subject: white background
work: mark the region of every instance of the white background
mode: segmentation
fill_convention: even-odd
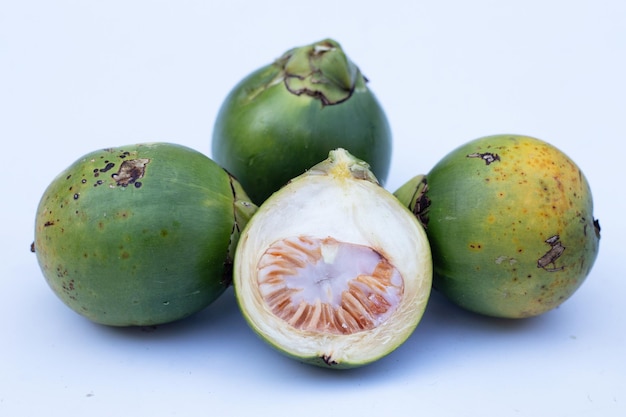
[[[623,0],[425,1],[184,1],[0,1],[0,126],[2,173],[0,275],[0,416],[68,415],[243,416],[273,415],[296,416],[626,416],[626,334],[624,248],[626,200],[624,193],[626,90],[626,4]],[[538,318],[519,321],[489,319],[460,311],[434,293],[422,322],[409,341],[391,355],[370,366],[342,373],[307,366],[279,355],[253,334],[240,316],[231,290],[206,310],[186,320],[154,329],[112,329],[90,323],[64,306],[48,288],[30,250],[36,206],[44,190],[55,175],[83,154],[100,148],[146,141],[175,141],[209,154],[212,126],[219,106],[232,86],[251,71],[272,61],[288,49],[328,37],[336,39],[370,80],[370,86],[386,109],[394,134],[393,164],[387,186],[392,191],[415,174],[427,172],[444,154],[470,139],[497,133],[521,133],[548,140],[571,156],[586,174],[594,192],[595,214],[603,226],[600,255],[584,286],[561,307]]]

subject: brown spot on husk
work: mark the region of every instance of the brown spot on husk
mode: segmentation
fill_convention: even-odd
[[[498,154],[490,153],[489,152],[485,153],[479,153],[475,152],[477,153],[468,154],[467,157],[470,158],[478,158],[482,159],[485,163],[486,165],[490,165],[492,163],[496,161],[500,161],[500,158]]]
[[[548,243],[551,247],[549,251],[545,253],[542,257],[538,259],[537,263],[537,267],[545,270],[549,272],[553,272],[560,271],[564,269],[564,267],[556,267],[555,262],[562,254],[566,248],[562,245],[559,239],[559,235],[555,235],[545,240],[545,243]],[[549,265],[552,265],[552,268],[548,268]]]
[[[122,163],[118,172],[111,175],[116,182],[118,186],[126,187],[130,184],[133,184],[139,179],[145,176],[146,165],[150,162],[150,159],[135,159],[133,160],[127,160]]]

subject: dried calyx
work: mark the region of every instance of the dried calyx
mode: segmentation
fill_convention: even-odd
[[[292,49],[288,51],[274,63],[282,70],[279,77],[283,80],[287,89],[294,94],[298,95],[305,94],[318,99],[325,105],[338,104],[348,99],[351,95],[358,82],[366,82],[358,68],[346,55],[338,43],[330,39],[328,39],[309,45]]]

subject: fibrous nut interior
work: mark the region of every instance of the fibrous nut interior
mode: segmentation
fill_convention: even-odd
[[[402,298],[404,290],[403,278],[397,269],[380,253],[367,246],[338,241],[332,237],[320,238],[305,236],[298,236],[278,240],[267,249],[259,260],[257,280],[262,298],[271,311],[294,328],[318,333],[349,334],[372,329],[385,321],[397,308]]]

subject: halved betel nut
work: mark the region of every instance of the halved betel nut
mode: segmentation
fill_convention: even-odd
[[[328,159],[296,178],[265,201],[243,232],[237,248],[234,266],[234,287],[240,307],[249,324],[263,339],[283,353],[312,364],[342,368],[358,366],[370,363],[392,352],[410,336],[422,317],[430,293],[432,268],[429,245],[422,227],[409,210],[401,205],[395,197],[380,186],[366,164],[341,148],[331,152]]]

